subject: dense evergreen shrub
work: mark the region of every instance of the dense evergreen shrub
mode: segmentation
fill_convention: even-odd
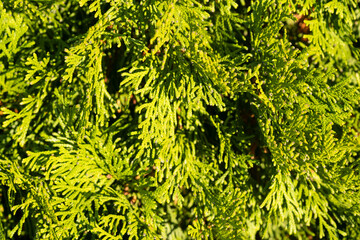
[[[268,239],[360,239],[360,183],[358,154],[360,149],[359,92],[359,8],[356,0],[259,0],[255,1],[215,0],[171,0],[167,1],[143,0],[2,0],[0,4],[0,177],[1,184],[0,227],[1,239]]]

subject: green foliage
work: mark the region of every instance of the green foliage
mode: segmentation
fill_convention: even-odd
[[[0,2],[0,182],[2,191],[0,197],[0,239],[128,239],[360,239],[360,195],[359,154],[360,149],[359,68],[360,8],[356,0],[259,0],[255,1],[215,0],[171,0],[167,1],[117,0],[60,0],[54,1],[9,0]]]

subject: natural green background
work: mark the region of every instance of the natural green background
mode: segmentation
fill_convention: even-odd
[[[171,0],[167,1],[117,0],[63,0],[47,1],[25,0],[1,0],[0,9],[0,239],[256,239],[360,239],[360,193],[359,158],[360,142],[359,85],[360,8],[357,0],[259,0],[255,1],[215,0]]]

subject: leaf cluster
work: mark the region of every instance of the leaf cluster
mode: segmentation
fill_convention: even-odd
[[[66,0],[50,1],[10,0],[0,4],[0,184],[2,191],[0,209],[0,239],[25,237],[33,239],[308,239],[312,237],[331,239],[356,239],[360,237],[359,152],[360,148],[359,93],[359,24],[360,8],[355,0],[260,0],[254,1],[216,0],[171,0],[167,1],[117,0]]]

